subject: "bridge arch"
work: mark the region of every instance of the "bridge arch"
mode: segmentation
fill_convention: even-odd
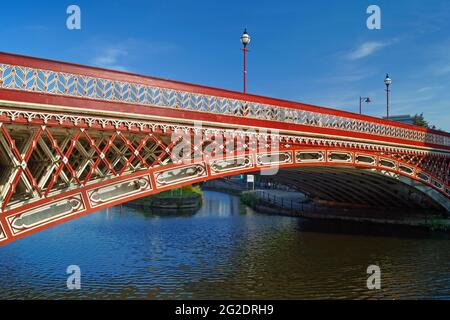
[[[336,200],[356,202],[354,181],[348,170],[358,168],[363,171],[366,183],[380,179],[370,172],[384,173],[420,189],[431,196],[438,195],[447,208],[450,200],[450,134],[326,108],[166,80],[40,59],[0,53],[0,245],[82,215],[144,196],[184,185],[235,174],[255,172],[276,166],[283,172],[297,168],[310,171],[313,178],[303,179],[304,191]],[[351,180],[342,179],[338,190],[329,182],[335,173]],[[182,142],[188,148],[187,156],[180,157],[177,150]],[[374,181],[370,183],[372,191],[387,201]],[[357,192],[369,202],[369,189],[362,189]],[[327,177],[321,178],[316,173],[331,170]]]
[[[386,163],[380,161],[380,157],[374,154],[364,153],[365,163],[357,162],[359,152],[336,148],[313,149],[309,147],[290,146],[291,147],[264,153],[246,152],[226,158],[220,157],[189,163],[174,163],[133,172],[129,171],[120,176],[109,175],[102,179],[94,180],[85,185],[60,191],[38,200],[30,199],[16,200],[2,215],[1,223],[4,244],[8,242],[77,217],[142,197],[190,184],[238,174],[275,170],[274,180],[290,185],[311,196],[330,201],[354,205],[366,205],[379,206],[383,203],[396,207],[411,208],[418,207],[433,208],[438,209],[438,205],[420,191],[401,182],[380,172],[396,174],[417,182],[443,195],[443,190],[437,189],[434,184],[425,182],[416,175],[424,171],[391,157],[383,156],[381,159],[395,163],[395,168],[385,168]],[[420,201],[407,204],[412,199],[411,195],[420,195]],[[402,165],[411,169],[415,176],[399,169]],[[372,165],[366,162],[375,159]],[[318,155],[324,155],[324,160]],[[339,155],[333,158],[329,155]],[[389,193],[395,190],[397,194]]]
[[[295,166],[280,170],[278,174],[272,177],[264,177],[265,181],[286,185],[303,193],[316,200],[325,207],[329,206],[331,212],[333,207],[358,208],[376,208],[380,210],[389,211],[429,212],[436,212],[449,211],[445,196],[435,191],[431,193],[431,188],[425,189],[429,192],[424,192],[425,185],[419,182],[397,174],[382,172],[377,169],[370,169],[362,167],[315,166]]]

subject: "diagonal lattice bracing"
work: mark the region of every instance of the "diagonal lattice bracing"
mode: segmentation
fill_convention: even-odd
[[[19,127],[11,129],[11,125],[0,123],[0,147],[3,152],[0,159],[1,167],[7,171],[1,176],[0,199],[3,212],[9,203],[31,199],[37,200],[58,192],[88,185],[93,181],[108,179],[117,176],[125,176],[136,171],[149,169],[153,167],[166,165],[171,162],[171,149],[177,141],[166,145],[167,137],[150,133],[146,134],[129,134],[125,132],[115,131],[110,132],[87,130],[83,128],[63,130],[60,128],[44,126],[36,126],[31,129],[23,130]]]
[[[28,166],[28,162],[36,146],[36,144],[40,137],[41,133],[40,129],[36,130],[34,134],[31,134],[27,137],[19,136],[18,141],[22,141],[22,143],[17,144],[15,139],[12,138],[9,131],[6,126],[0,123],[0,132],[3,134],[0,137],[0,141],[9,158],[9,169],[7,181],[4,182],[1,196],[2,202],[1,209],[4,210],[11,197],[18,191],[27,194],[28,196],[36,194],[41,195],[41,191]],[[18,187],[22,187],[21,190],[17,190]]]
[[[131,133],[115,130],[99,130],[80,128],[64,129],[53,126],[30,126],[31,130],[14,130],[13,136],[9,133],[8,126],[3,124],[1,142],[5,150],[9,164],[3,164],[10,169],[9,180],[3,178],[7,187],[2,187],[1,193],[4,209],[12,197],[46,197],[55,192],[76,187],[82,187],[94,181],[109,179],[113,177],[122,176],[139,171],[166,166],[172,163],[179,163],[182,158],[184,162],[191,162],[204,155],[206,159],[220,155],[227,156],[260,150],[275,151],[271,135],[262,135],[255,141],[254,134],[234,135],[229,132],[220,133],[212,131],[208,128],[202,131],[188,132],[188,138],[183,140],[181,136],[171,137],[164,124],[160,133]],[[448,158],[443,156],[402,152],[389,152],[384,155],[405,164],[398,168],[409,174],[413,174],[420,168],[430,174],[426,179],[432,176],[438,179],[433,185],[440,186],[448,183]],[[316,147],[326,146],[331,143],[334,148],[344,144],[325,140],[307,139],[303,143]],[[173,152],[183,142],[189,150],[185,154]],[[292,138],[282,138],[284,145],[299,144]],[[351,148],[357,148],[357,144],[352,144]],[[367,145],[362,149],[368,149]]]

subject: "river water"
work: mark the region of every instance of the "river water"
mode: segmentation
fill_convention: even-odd
[[[411,233],[353,225],[307,221],[298,218],[263,215],[241,206],[237,197],[215,192],[205,192],[204,206],[195,215],[154,215],[135,208],[117,207],[88,215],[33,235],[0,248],[0,298],[17,299],[80,299],[318,299],[322,298],[373,299],[450,299],[450,240],[448,236],[431,236],[427,234]],[[81,270],[81,290],[68,290],[66,269],[69,265],[78,265]],[[381,270],[381,290],[367,290],[368,265],[378,265]]]

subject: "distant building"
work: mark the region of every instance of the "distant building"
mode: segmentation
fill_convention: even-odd
[[[390,120],[399,122],[407,124],[414,124],[413,117],[412,117],[409,115],[399,115],[395,116],[390,116],[389,119]],[[383,117],[383,119],[388,119],[385,117]]]

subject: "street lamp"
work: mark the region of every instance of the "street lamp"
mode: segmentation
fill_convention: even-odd
[[[242,44],[243,44],[243,48],[240,50],[243,50],[244,58],[244,64],[243,68],[244,68],[243,74],[244,78],[244,88],[243,92],[246,93],[246,77],[247,73],[246,66],[246,54],[249,50],[246,48],[248,44],[249,44],[251,40],[250,37],[247,32],[247,29],[245,29],[240,39]]]
[[[359,97],[359,113],[361,116],[362,112],[362,102],[369,103],[371,103],[372,102],[370,98],[371,97]]]
[[[388,74],[386,74],[386,77],[384,81],[386,86],[386,109],[387,115],[386,119],[389,119],[389,96],[390,90],[389,88],[392,82],[392,81]]]

